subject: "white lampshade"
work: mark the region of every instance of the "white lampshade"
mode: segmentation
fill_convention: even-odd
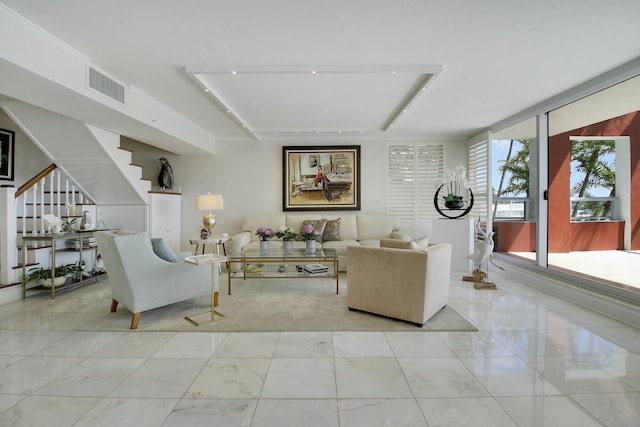
[[[198,195],[196,201],[196,208],[201,211],[222,210],[223,208],[223,199],[222,195],[216,194],[207,193],[206,195]]]
[[[223,210],[223,200],[222,196],[218,194],[214,195],[208,193],[205,195],[201,195],[197,196],[196,202],[196,206],[197,210],[202,211],[208,211],[208,213],[204,215],[203,220],[203,224],[206,229],[209,230],[209,234],[216,224],[216,219],[215,215],[210,212],[213,210]]]

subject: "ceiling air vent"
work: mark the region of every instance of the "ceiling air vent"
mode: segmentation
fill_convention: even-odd
[[[89,87],[123,104],[124,104],[124,86],[118,83],[91,67],[89,67]]]

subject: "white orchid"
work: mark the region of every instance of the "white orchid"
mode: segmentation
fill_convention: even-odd
[[[463,190],[470,187],[470,183],[466,178],[467,169],[462,164],[458,164],[453,170],[449,169],[445,170],[444,175],[443,183],[445,187],[446,196],[442,196],[444,200],[451,201],[462,200],[463,196],[461,194]]]

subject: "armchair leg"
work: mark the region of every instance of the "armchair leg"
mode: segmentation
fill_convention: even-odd
[[[114,299],[112,301],[110,312],[113,313],[117,311],[118,301]]]
[[[132,317],[131,325],[130,329],[134,330],[138,328],[138,324],[141,316],[141,312],[136,312],[138,313],[134,313]]]

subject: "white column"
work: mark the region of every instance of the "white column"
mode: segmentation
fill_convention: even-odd
[[[2,201],[0,211],[0,247],[0,284],[11,284],[19,281],[18,272],[23,271],[11,268],[18,265],[17,246],[17,227],[16,216],[17,218],[15,197],[16,189],[12,187],[1,186],[0,189],[0,200]]]

